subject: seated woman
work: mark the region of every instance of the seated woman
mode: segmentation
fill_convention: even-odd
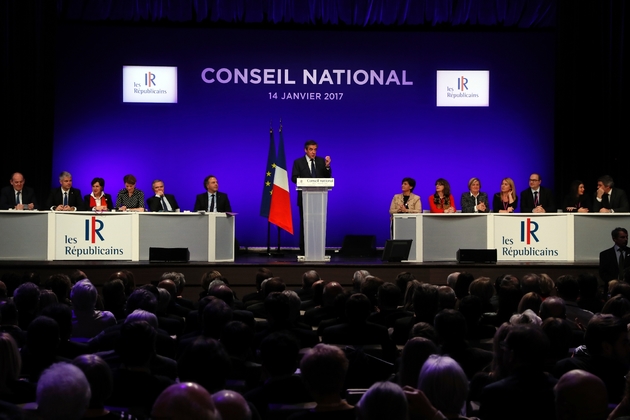
[[[480,192],[481,185],[479,178],[472,177],[468,183],[469,193],[463,193],[460,200],[461,210],[464,213],[488,213],[490,209],[487,193]]]
[[[579,180],[576,180],[572,182],[569,193],[565,198],[563,202],[562,210],[565,212],[588,212],[591,206],[591,202],[589,198],[584,194],[585,188],[583,182]]]
[[[417,182],[412,178],[407,177],[402,179],[402,193],[394,195],[391,203],[389,212],[391,216],[396,213],[420,213],[422,209],[420,198],[420,196],[412,194]]]
[[[144,212],[144,193],[140,190],[135,188],[136,182],[136,178],[132,174],[124,175],[125,188],[120,190],[117,195],[116,206],[120,211],[131,211]]]
[[[435,188],[436,186],[436,191],[433,196],[429,199],[430,209],[430,213],[454,213],[456,209],[454,200],[450,192],[450,185],[447,180],[440,178],[436,181]]]
[[[107,211],[113,209],[114,204],[110,195],[103,192],[104,188],[105,182],[103,178],[97,178],[99,177],[93,179],[91,183],[92,189],[92,193],[84,197],[85,207],[86,209],[90,209],[96,211]]]
[[[499,213],[513,213],[518,205],[518,197],[516,196],[515,189],[514,181],[510,178],[504,178],[501,183],[501,191],[495,194],[493,198],[493,211]]]

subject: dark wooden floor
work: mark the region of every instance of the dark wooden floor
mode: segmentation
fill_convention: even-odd
[[[112,273],[122,268],[133,271],[137,284],[145,284],[158,279],[163,272],[170,271],[182,272],[186,276],[187,283],[186,296],[194,299],[200,290],[200,279],[203,273],[212,270],[218,270],[228,280],[239,297],[254,290],[255,273],[258,267],[266,267],[286,282],[289,288],[300,287],[301,277],[305,271],[315,269],[323,279],[337,281],[346,286],[350,286],[353,273],[357,270],[366,269],[372,274],[387,281],[393,281],[399,272],[410,271],[418,280],[436,284],[444,284],[448,275],[455,271],[472,273],[475,277],[486,276],[493,279],[502,274],[510,273],[519,277],[530,272],[549,274],[554,279],[563,274],[577,275],[584,272],[597,273],[597,262],[571,263],[531,263],[461,264],[454,262],[393,263],[381,261],[379,257],[345,257],[333,252],[329,263],[306,263],[297,261],[296,251],[287,251],[282,255],[251,252],[239,254],[234,262],[226,263],[204,263],[200,262],[178,263],[152,263],[148,261],[132,262],[109,262],[97,261],[83,262],[61,261],[0,261],[0,276],[13,272],[21,275],[26,272],[37,272],[41,279],[59,272],[68,274],[73,270],[78,268],[84,271],[95,285],[100,286],[107,280]]]

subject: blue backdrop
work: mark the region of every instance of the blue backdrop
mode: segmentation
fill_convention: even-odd
[[[389,236],[389,205],[393,194],[400,192],[401,179],[409,175],[417,180],[416,191],[426,209],[437,177],[449,179],[457,203],[471,176],[480,177],[483,190],[490,195],[498,191],[501,178],[513,177],[518,191],[525,189],[530,172],[541,172],[544,185],[553,186],[554,94],[555,37],[551,32],[391,32],[246,30],[183,28],[144,28],[70,25],[59,27],[56,79],[55,140],[53,162],[53,180],[62,169],[72,172],[75,186],[88,194],[90,180],[97,175],[106,178],[106,191],[112,194],[123,187],[122,175],[133,173],[147,198],[151,193],[151,181],[159,177],[184,209],[192,209],[195,195],[203,192],[202,179],[210,173],[218,177],[220,190],[228,193],[237,218],[237,237],[241,245],[265,246],[267,221],[258,215],[268,147],[270,120],[276,132],[282,117],[289,173],[293,159],[303,156],[303,144],[308,138],[319,142],[319,156],[331,155],[335,186],[329,195],[328,246],[340,246],[346,234],[374,234],[380,247]],[[122,65],[178,66],[178,104],[138,104],[122,102]],[[482,108],[436,108],[436,70],[490,70],[490,106]],[[302,84],[303,69],[320,72],[337,69],[395,72],[401,78],[403,69],[412,85],[345,84]],[[200,75],[205,68],[250,69],[286,69],[297,84],[205,83]],[[295,92],[321,93],[322,100],[281,100],[282,96]],[[300,232],[296,196],[292,187],[294,229]],[[298,246],[298,237],[282,233],[282,246]],[[325,93],[333,93],[337,100],[324,100]]]

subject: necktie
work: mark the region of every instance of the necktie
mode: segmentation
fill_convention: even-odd
[[[310,165],[311,177],[315,178],[316,176],[315,164],[314,159],[311,159]]]
[[[161,200],[162,207],[164,211],[168,211],[167,203],[166,202],[164,196],[163,197],[162,195]]]
[[[537,207],[539,205],[538,198],[538,191],[534,191],[534,207]]]
[[[20,199],[20,197],[21,191],[18,191],[16,197],[16,205],[17,205],[21,204]]]
[[[610,207],[609,195],[608,193],[604,193],[602,199],[602,207],[605,208],[609,209]]]
[[[68,205],[68,199],[67,192],[64,192],[63,205],[66,206]]]
[[[214,212],[215,206],[215,194],[212,194],[211,197],[211,201],[209,209],[209,212]]]
[[[623,250],[624,249],[620,248],[618,250],[619,254],[618,263],[619,274],[618,279],[621,280],[624,278],[625,259],[624,256]]]

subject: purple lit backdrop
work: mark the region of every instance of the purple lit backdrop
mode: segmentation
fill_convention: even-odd
[[[518,191],[524,189],[530,172],[540,171],[545,185],[553,185],[553,119],[554,36],[550,33],[353,32],[309,31],[229,30],[177,28],[123,28],[66,26],[59,29],[53,176],[65,169],[73,173],[74,186],[88,194],[90,180],[97,175],[106,178],[106,191],[113,195],[123,187],[122,175],[132,172],[148,198],[152,179],[164,179],[167,193],[174,193],[183,209],[192,209],[195,195],[203,192],[202,181],[207,174],[216,174],[221,190],[228,193],[237,218],[237,237],[241,245],[265,246],[267,226],[259,211],[271,120],[275,133],[282,117],[289,173],[294,159],[303,155],[303,144],[309,138],[319,142],[319,156],[331,155],[335,187],[329,196],[327,246],[341,246],[345,234],[375,234],[380,247],[389,236],[388,210],[392,195],[399,192],[402,177],[414,177],[425,209],[438,177],[449,179],[458,204],[471,176],[479,177],[489,196],[496,192],[503,177],[513,177]],[[165,65],[178,67],[178,104],[122,104],[122,65]],[[436,108],[435,103],[435,70],[489,70],[491,95],[488,108]],[[302,69],[397,70],[406,70],[414,86],[300,85]],[[200,73],[206,68],[287,68],[297,85],[205,84]],[[269,100],[269,92],[343,92],[341,101]],[[300,232],[296,196],[291,183],[295,232]],[[298,246],[298,237],[282,233],[282,246]]]

